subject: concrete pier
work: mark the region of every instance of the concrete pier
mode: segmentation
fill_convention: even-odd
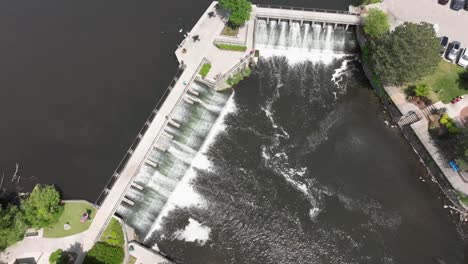
[[[287,8],[283,8],[272,6],[266,6],[258,5],[255,9],[255,17],[258,19],[264,19],[268,21],[272,19],[280,21],[299,21],[301,25],[305,22],[320,23],[324,25],[329,24],[334,25],[335,28],[338,25],[343,25],[347,28],[351,25],[361,25],[363,22],[362,18],[358,15],[348,13],[350,12],[343,11],[323,10],[318,9],[304,10],[300,10]]]
[[[140,185],[134,181],[133,181],[131,186],[134,187],[134,188],[139,190],[142,191],[144,190],[144,187]]]
[[[157,163],[149,158],[148,157],[145,161],[145,163],[155,168],[157,168]]]

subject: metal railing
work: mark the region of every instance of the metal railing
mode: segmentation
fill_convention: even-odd
[[[293,10],[304,11],[321,12],[326,13],[345,14],[352,14],[348,11],[343,10],[339,10],[326,9],[312,8],[296,7],[290,6],[272,5],[256,4],[256,6],[262,8],[280,9]]]
[[[129,147],[124,156],[119,163],[113,174],[111,176],[106,183],[105,188],[100,194],[96,200],[95,205],[100,206],[102,201],[105,199],[107,193],[112,187],[121,172],[125,167],[133,152],[138,145],[141,139],[144,135],[150,124],[156,115],[159,109],[164,102],[167,97],[177,81],[185,69],[185,65],[181,65],[172,79],[169,85],[164,92],[156,104],[153,110],[148,117],[145,122],[143,126],[139,131],[136,138],[132,142]]]

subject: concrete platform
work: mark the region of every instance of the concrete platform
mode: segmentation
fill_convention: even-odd
[[[128,244],[128,250],[129,254],[137,259],[136,262],[138,264],[168,264],[173,263],[158,253],[141,245],[137,242],[133,241]]]

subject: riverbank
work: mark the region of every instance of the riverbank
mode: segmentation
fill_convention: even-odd
[[[422,111],[416,106],[406,100],[406,95],[401,87],[389,86],[383,86],[373,74],[365,60],[362,60],[362,66],[365,74],[371,85],[379,96],[384,106],[388,111],[396,124],[400,125],[401,132],[425,166],[429,175],[452,204],[451,208],[461,215],[459,215],[461,220],[466,221],[468,213],[468,209],[459,199],[457,191],[464,194],[468,193],[468,183],[464,182],[461,176],[452,170],[448,165],[448,161],[443,157],[431,138],[428,129],[429,122],[426,117],[428,115]],[[358,27],[356,32],[358,43],[362,50],[366,43],[366,38],[362,29]],[[408,123],[400,122],[406,118],[414,118],[413,123]]]

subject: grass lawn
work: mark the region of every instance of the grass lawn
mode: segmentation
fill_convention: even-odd
[[[111,245],[118,246],[123,248],[125,241],[124,237],[123,228],[119,221],[115,220],[117,219],[112,218],[110,223],[109,224],[106,228],[101,238],[101,241],[107,243]]]
[[[238,35],[239,29],[237,28],[232,28],[228,26],[225,26],[222,31],[221,34],[221,35],[232,36],[236,36]]]
[[[87,203],[83,202],[65,202],[63,214],[59,218],[58,222],[51,226],[44,229],[44,237],[55,238],[63,237],[72,235],[83,232],[88,229],[96,213],[96,209],[92,206]],[[87,211],[91,219],[83,223],[80,222],[81,216]],[[68,230],[64,230],[64,224],[67,223],[72,227]]]
[[[468,79],[461,79],[460,75],[467,70],[464,70],[463,68],[451,63],[445,61],[441,61],[438,66],[437,70],[433,74],[426,77],[417,83],[424,83],[428,85],[432,91],[430,97],[434,102],[440,100],[446,103],[450,102],[454,97],[462,95],[468,93]]]
[[[210,65],[212,64],[206,63],[204,64],[203,65],[199,73],[202,77],[206,77],[210,70],[212,66]]]

